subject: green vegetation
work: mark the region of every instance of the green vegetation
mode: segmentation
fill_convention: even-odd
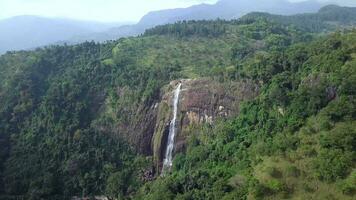
[[[355,72],[356,32],[352,31],[345,34],[337,33],[315,41],[310,44],[296,44],[282,51],[264,52],[263,57],[258,60],[259,53],[250,56],[238,71],[241,76],[251,78],[257,81],[263,80],[262,91],[259,97],[253,101],[244,104],[239,117],[221,123],[210,129],[196,129],[197,137],[193,138],[186,153],[176,156],[173,173],[169,176],[157,180],[153,185],[149,183],[141,189],[141,199],[243,199],[247,198],[258,199],[282,199],[286,198],[301,199],[353,199],[356,191],[354,185],[356,131]],[[168,195],[164,198],[160,198],[162,194]]]
[[[69,199],[73,196],[85,196],[104,195],[121,199],[354,199],[356,194],[356,178],[356,31],[351,29],[319,36],[316,30],[309,30],[294,24],[289,25],[267,17],[251,15],[240,20],[226,21],[192,21],[155,27],[139,37],[127,38],[102,44],[89,42],[72,46],[54,46],[32,51],[10,52],[0,57],[0,199]],[[143,107],[157,101],[161,88],[173,79],[207,77],[223,82],[239,80],[252,80],[261,87],[260,95],[254,100],[243,103],[239,116],[215,124],[192,127],[187,150],[175,156],[173,172],[167,176],[148,181],[142,178],[142,172],[153,167],[152,158],[143,156],[148,152],[141,152],[131,143],[138,135],[121,133],[117,127],[140,122]]]
[[[140,157],[135,157],[132,150],[121,140],[114,138],[111,132],[100,130],[100,118],[97,118],[98,108],[98,103],[103,101],[104,93],[111,84],[111,68],[101,64],[97,58],[105,58],[108,50],[111,56],[112,45],[100,46],[90,42],[79,45],[70,47],[53,47],[32,52],[17,52],[5,55],[1,59],[1,67],[3,72],[14,67],[14,70],[3,74],[1,86],[1,108],[0,116],[1,122],[0,131],[3,138],[2,142],[6,148],[2,148],[2,178],[1,191],[9,195],[20,196],[25,194],[27,199],[70,197],[74,194],[88,194],[102,192],[110,186],[109,182],[120,172],[125,170],[127,178],[135,183],[135,163],[139,164]],[[123,193],[127,192],[126,186],[120,189]]]
[[[262,13],[256,12],[245,15],[242,19],[247,20],[258,18],[262,18],[266,19],[286,25],[292,25],[303,31],[318,33],[321,32],[325,32],[339,28],[350,28],[354,27],[356,19],[355,11],[356,13],[356,8],[352,7],[341,7],[334,5],[330,5],[324,7],[320,9],[318,13],[304,14],[294,15],[290,16],[274,15],[266,13]]]

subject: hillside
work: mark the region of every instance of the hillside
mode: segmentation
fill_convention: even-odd
[[[204,125],[193,128],[186,153],[176,155],[172,174],[145,185],[140,192],[139,199],[243,199],[247,198],[256,199],[353,199],[355,194],[355,107],[354,93],[355,77],[355,31],[344,34],[337,33],[312,42],[296,44],[284,49],[278,49],[247,54],[247,59],[242,47],[234,57],[238,59],[238,77],[260,81],[261,93],[256,99],[243,104],[238,117],[218,123],[213,126]]]
[[[356,31],[351,28],[334,32],[327,28],[322,36],[302,27],[309,26],[307,19],[301,27],[268,16],[251,14],[246,18],[235,20],[216,20],[188,21],[156,27],[148,30],[141,36],[125,38],[101,44],[90,42],[74,45],[52,46],[29,51],[10,52],[0,56],[0,147],[0,199],[70,199],[75,196],[83,197],[106,196],[117,199],[354,199],[356,194],[355,180],[356,148],[356,87]],[[172,116],[172,96],[180,83],[182,90],[177,103],[177,131],[173,154],[173,165],[165,175],[161,176]],[[334,22],[343,23],[344,18],[332,18]],[[355,22],[351,19],[347,23],[351,26]]]
[[[322,7],[317,13],[303,14],[288,16],[278,15],[274,15],[266,13],[260,13],[256,12],[248,14],[242,17],[244,20],[248,20],[250,18],[254,19],[260,17],[273,21],[287,25],[292,24],[302,30],[310,32],[326,32],[332,30],[343,28],[352,27],[355,25],[356,17],[356,7],[341,7],[333,5]]]

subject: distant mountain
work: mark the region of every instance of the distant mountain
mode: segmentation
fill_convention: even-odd
[[[71,39],[77,36],[106,31],[112,27],[123,25],[119,23],[103,23],[87,21],[82,21],[66,19],[49,18],[34,16],[16,16],[8,19],[0,20],[0,54],[9,50],[16,50],[29,49],[54,43],[58,41]]]
[[[142,26],[142,25],[151,26],[160,25],[168,23],[173,23],[177,21],[184,20],[190,20],[213,19],[221,18],[222,19],[229,19],[238,18],[250,12],[256,11],[261,12],[266,12],[274,14],[290,15],[300,13],[305,13],[316,12],[324,5],[314,0],[296,3],[292,3],[286,0],[269,0],[267,4],[265,0],[221,0],[213,5],[203,4],[194,6],[187,8],[176,9],[166,10],[151,12],[144,16],[138,24]]]
[[[144,32],[146,29],[152,27],[150,26],[142,26],[137,24],[135,25],[124,25],[116,27],[111,28],[106,31],[101,32],[89,33],[75,36],[70,38],[70,39],[58,42],[59,44],[64,43],[71,44],[75,44],[87,41],[91,41],[102,42],[109,40],[114,40],[122,37],[135,36],[136,36]]]
[[[85,38],[81,36],[80,41],[90,40],[101,41],[109,40],[129,36],[135,36],[145,32],[145,30],[156,26],[186,20],[201,20],[205,19],[207,20],[220,18],[221,19],[231,19],[238,18],[248,13],[256,11],[261,12],[266,12],[274,14],[291,15],[301,13],[311,13],[316,12],[324,5],[314,0],[307,1],[296,3],[292,3],[287,0],[269,0],[267,4],[265,0],[221,0],[215,4],[200,4],[185,8],[170,9],[150,12],[143,17],[136,25],[124,26],[112,29],[108,31],[100,33],[87,35]],[[73,43],[78,42],[78,38],[73,38],[72,40],[66,42]]]
[[[146,15],[135,25],[126,25],[122,26],[111,24],[106,24],[94,22],[88,22],[60,19],[53,19],[31,16],[24,16],[16,17],[4,20],[0,20],[0,54],[8,50],[14,50],[27,49],[50,44],[64,44],[62,43],[74,44],[86,41],[95,41],[99,42],[117,39],[121,37],[134,36],[144,33],[146,29],[156,26],[186,20],[219,19],[233,19],[238,18],[250,12],[264,12],[281,15],[291,15],[305,13],[315,13],[324,5],[315,0],[311,0],[297,3],[293,3],[286,0],[269,0],[267,4],[265,0],[221,0],[215,4],[202,4],[193,6],[186,8],[171,9],[151,12]]]

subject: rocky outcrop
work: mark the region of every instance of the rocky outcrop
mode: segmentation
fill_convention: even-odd
[[[186,140],[189,136],[189,127],[205,123],[211,124],[218,119],[230,117],[238,114],[241,101],[254,98],[258,92],[258,88],[254,83],[247,81],[224,83],[224,84],[213,81],[209,79],[196,79],[194,80],[186,80],[174,81],[164,88],[162,92],[163,94],[158,107],[157,118],[154,134],[152,138],[152,145],[154,161],[156,164],[156,169],[160,170],[165,150],[166,143],[169,132],[169,125],[172,115],[171,109],[172,105],[172,92],[180,81],[182,84],[181,96],[179,102],[178,111],[178,130],[176,135],[174,153],[185,150]]]
[[[177,131],[173,154],[184,151],[187,139],[191,133],[190,129],[205,123],[212,124],[218,119],[231,117],[239,113],[241,101],[252,99],[258,94],[258,89],[257,85],[250,81],[245,81],[222,83],[208,79],[195,79],[193,80],[179,80],[173,81],[162,89],[151,102],[132,103],[137,95],[132,91],[126,88],[118,88],[117,93],[119,100],[114,100],[115,104],[119,105],[117,109],[108,107],[106,112],[112,115],[116,124],[109,129],[123,137],[132,146],[140,153],[148,156],[152,156],[155,164],[155,170],[160,170],[162,166],[163,157],[165,153],[167,144],[167,140],[169,133],[169,125],[172,118],[172,104],[173,92],[180,81],[182,84],[178,106],[177,121]]]
[[[158,107],[160,100],[160,95],[158,91],[150,101],[143,101],[139,99],[139,92],[126,87],[121,88],[117,88],[116,93],[108,97],[101,109],[101,115],[100,120],[96,121],[92,124],[93,128],[104,133],[109,133],[122,139],[135,149],[137,153],[148,156],[152,155],[151,141],[154,131],[155,131],[156,119],[158,115]]]
[[[135,120],[131,120],[131,124],[127,130],[127,134],[129,139],[129,142],[134,145],[139,153],[146,155],[152,155],[152,146],[150,142],[152,139],[153,134],[155,130],[156,121],[158,108],[157,107],[157,103],[152,104],[154,105],[147,106],[143,106],[139,108],[135,116]]]

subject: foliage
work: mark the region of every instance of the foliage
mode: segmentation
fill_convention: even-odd
[[[311,33],[326,29],[324,21],[345,19],[336,15],[331,19],[325,13],[333,13],[327,8],[308,20],[311,15],[284,18],[252,14],[240,20],[192,21],[161,26],[148,30],[143,36],[122,39],[101,44],[91,42],[70,46],[53,46],[31,51],[10,52],[0,57],[0,198],[31,199],[69,199],[74,196],[106,195],[112,198],[125,199],[241,199],[254,198],[273,199],[294,198],[305,199],[318,198],[352,199],[355,194],[355,168],[356,78],[355,74],[356,58],[356,30],[338,32],[320,37]],[[160,95],[160,89],[173,79],[207,77],[224,82],[240,79],[248,79],[259,85],[261,92],[256,99],[243,103],[238,116],[208,127],[197,127],[187,147],[187,151],[175,156],[173,173],[146,183],[141,174],[153,164],[133,148],[130,139],[135,139],[136,133],[124,134],[116,127],[140,122],[142,112],[147,105],[153,105]],[[353,12],[346,12],[347,17]]]
[[[354,85],[344,91],[342,85],[353,81],[353,70],[350,66],[354,61],[356,35],[354,31],[346,34],[337,33],[315,41],[310,44],[298,44],[285,48],[280,52],[273,51],[264,53],[261,58],[258,52],[252,54],[238,70],[239,74],[257,81],[263,80],[261,94],[257,99],[245,103],[238,117],[216,125],[210,129],[197,129],[198,136],[194,136],[194,143],[190,145],[185,155],[178,155],[174,161],[174,170],[172,174],[146,186],[144,192],[147,196],[139,196],[139,199],[160,199],[153,194],[165,193],[171,195],[169,199],[234,199],[256,198],[269,199],[296,198],[308,199],[313,198],[322,199],[328,196],[337,199],[353,199],[354,189],[352,185],[355,162],[355,97],[352,92]],[[269,66],[274,70],[262,71]],[[166,188],[163,192],[160,187]],[[262,67],[256,70],[256,66]]]
[[[337,29],[341,27],[347,28],[348,27],[352,27],[355,25],[356,17],[356,8],[352,7],[342,7],[334,5],[329,5],[320,9],[318,13],[300,14],[289,16],[275,15],[267,13],[262,13],[256,12],[250,13],[242,17],[242,20],[250,21],[258,18],[262,18],[266,19],[283,24],[288,25],[294,26],[301,30],[309,32],[317,33],[322,32],[326,32]]]

